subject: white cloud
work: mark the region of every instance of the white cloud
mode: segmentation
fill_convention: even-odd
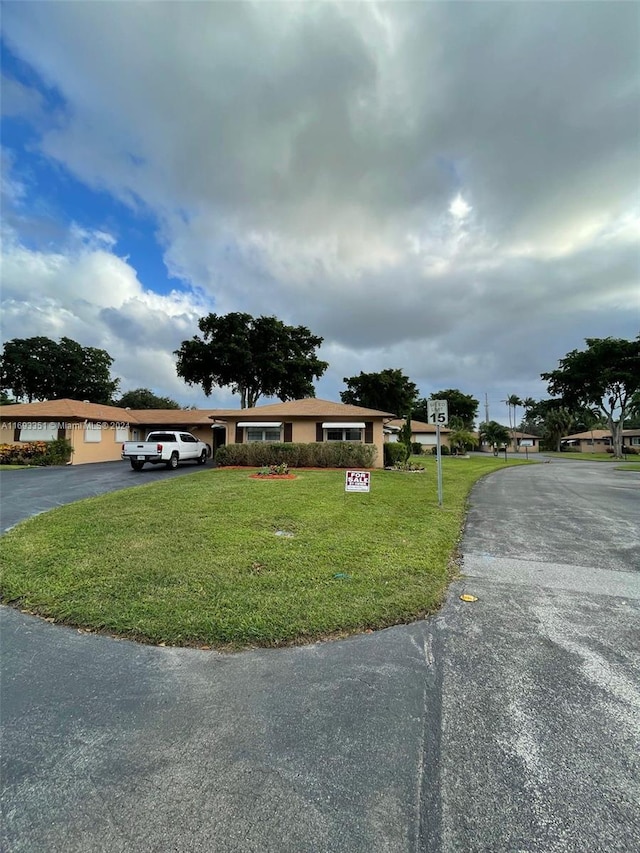
[[[11,45],[66,102],[45,127],[41,99],[18,86],[11,90],[16,110],[37,112],[41,151],[89,185],[152,212],[158,221],[167,269],[189,289],[155,299],[106,233],[85,233],[83,223],[61,251],[36,252],[18,244],[9,247],[8,267],[14,290],[6,294],[15,313],[25,280],[41,304],[57,304],[65,325],[112,342],[129,376],[141,375],[138,365],[173,383],[165,358],[142,359],[141,352],[166,353],[195,331],[195,317],[207,310],[273,314],[323,335],[331,369],[318,388],[336,399],[344,375],[399,366],[428,394],[432,386],[458,385],[477,395],[492,386],[503,397],[510,393],[541,395],[539,375],[587,335],[632,337],[638,326],[637,165],[639,150],[637,47],[634,4],[353,4],[327,3],[24,4],[7,5],[3,27]],[[45,319],[34,311],[35,326]]]
[[[4,234],[2,280],[3,339],[45,335],[55,339],[66,335],[84,345],[106,349],[114,359],[112,373],[121,378],[121,390],[137,387],[153,387],[160,392],[173,394],[181,401],[202,400],[202,394],[187,387],[176,375],[173,351],[195,332],[198,318],[209,311],[211,306],[204,295],[193,291],[173,292],[163,295],[144,289],[138,280],[136,272],[126,261],[113,253],[113,238],[72,228],[67,246],[54,251],[34,250],[21,244],[12,232]],[[227,400],[229,395],[221,392],[220,399]]]

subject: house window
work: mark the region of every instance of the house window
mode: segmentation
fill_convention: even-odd
[[[101,442],[102,433],[100,424],[87,423],[84,432],[84,439],[85,443],[97,443]]]
[[[280,442],[280,427],[246,427],[246,438],[247,442]]]
[[[281,432],[282,422],[247,422],[237,422],[237,441],[243,440],[238,433],[240,429],[245,429],[245,440],[248,442],[281,442]]]
[[[334,428],[325,430],[325,441],[337,441],[360,442],[362,441],[362,429],[358,428]]]
[[[57,423],[33,422],[21,427],[18,440],[26,442],[35,441],[51,441],[57,439],[58,427]]]
[[[115,441],[118,443],[126,442],[129,438],[129,431],[128,427],[122,428],[116,426],[115,437]]]
[[[363,442],[363,432],[366,426],[366,423],[344,422],[323,422],[322,426],[324,441],[338,441],[359,442]]]
[[[632,446],[640,446],[640,436],[632,436],[630,442]]]

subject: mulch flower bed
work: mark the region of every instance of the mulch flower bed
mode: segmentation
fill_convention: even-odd
[[[296,475],[292,474],[263,474],[255,473],[250,475],[250,478],[254,479],[267,480],[289,480],[296,479]]]

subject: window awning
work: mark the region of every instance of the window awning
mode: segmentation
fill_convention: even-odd
[[[322,422],[322,429],[347,429],[351,428],[356,429],[365,429],[365,422]]]
[[[238,422],[237,426],[241,428],[246,427],[269,428],[278,428],[282,426],[282,422]]]

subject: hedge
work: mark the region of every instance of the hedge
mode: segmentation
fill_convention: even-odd
[[[68,439],[56,439],[48,442],[44,441],[25,442],[18,444],[0,444],[0,464],[18,464],[40,466],[61,465],[69,462],[73,449],[71,443]]]
[[[219,447],[215,455],[215,462],[220,467],[236,466],[251,467],[263,467],[285,463],[291,468],[342,468],[357,467],[368,468],[373,466],[377,453],[375,446],[356,443],[342,442],[312,443],[308,444],[292,443],[251,442],[240,444],[229,444]]]

